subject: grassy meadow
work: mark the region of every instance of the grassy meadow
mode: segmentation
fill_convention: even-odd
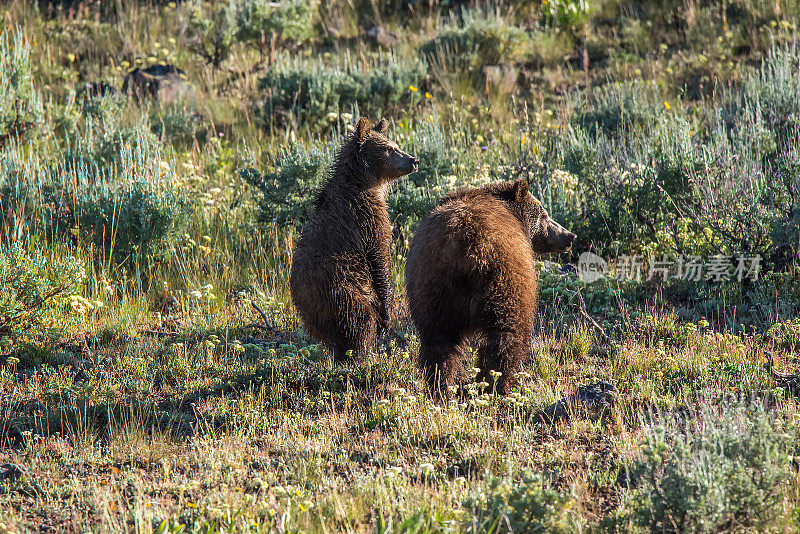
[[[223,532],[406,533],[466,532],[800,532],[800,65],[798,0],[569,0],[466,2],[451,0],[248,0],[180,1],[6,0],[0,11],[0,534],[31,532],[219,533]],[[542,258],[535,335],[515,393],[498,398],[487,383],[470,385],[466,397],[441,405],[430,400],[415,364],[418,344],[404,298],[404,263],[417,221],[453,189],[521,177],[558,223],[579,235],[572,253]],[[336,152],[361,116],[390,118],[389,137],[420,160],[420,170],[396,182],[387,193],[393,227],[392,272],[398,309],[389,332],[366,362],[334,367],[326,351],[305,333],[290,299],[288,280],[293,249]],[[618,402],[602,411],[573,403],[568,419],[551,424],[534,415],[583,386],[603,381],[616,387]],[[122,93],[123,79],[134,69],[170,65],[182,70],[170,83]],[[609,271],[590,284],[570,269],[586,251],[608,260]]]

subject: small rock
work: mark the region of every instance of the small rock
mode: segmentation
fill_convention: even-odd
[[[22,446],[24,443],[24,438],[20,431],[13,425],[11,426],[0,426],[0,448],[5,447],[16,448]]]
[[[10,463],[0,465],[0,480],[16,480],[22,477],[23,473],[22,469],[18,466]]]
[[[88,82],[84,84],[83,89],[87,97],[92,98],[100,98],[109,95],[113,95],[118,92],[117,88],[106,82]]]
[[[365,35],[373,41],[376,45],[386,48],[390,48],[396,45],[399,39],[397,33],[393,31],[387,31],[381,26],[375,26],[366,30]]]
[[[577,274],[578,271],[576,266],[570,263],[565,263],[567,264],[562,265],[560,270],[562,273],[569,274]]]
[[[615,405],[618,401],[619,396],[614,386],[604,382],[598,382],[594,384],[579,387],[572,395],[548,406],[533,416],[533,421],[551,424],[570,418],[581,405],[593,412],[600,412]]]
[[[517,69],[510,65],[488,65],[484,67],[484,73],[486,77],[486,81],[487,85],[493,86],[512,87],[516,85],[518,74]]]
[[[164,104],[170,104],[193,99],[194,91],[184,72],[173,65],[154,65],[145,69],[135,69],[126,76],[121,90],[126,93],[130,93],[141,99],[152,96],[158,102]]]
[[[78,368],[76,372],[73,379],[75,383],[85,382],[85,381],[89,380],[90,376],[82,369]]]

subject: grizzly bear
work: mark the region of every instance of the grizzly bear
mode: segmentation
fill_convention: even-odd
[[[431,393],[441,399],[448,399],[448,387],[464,380],[463,353],[470,339],[478,342],[478,380],[494,385],[493,371],[501,373],[496,383],[496,393],[508,394],[513,384],[513,375],[529,353],[537,298],[537,274],[534,263],[534,254],[569,251],[576,236],[552,220],[539,201],[532,196],[524,179],[514,182],[492,184],[482,188],[460,190],[445,197],[432,212],[421,221],[414,235],[406,266],[406,284],[411,317],[420,337],[419,364]]]
[[[384,136],[389,123],[383,118],[372,131],[368,118],[361,118],[352,137],[345,141],[338,152],[329,177],[319,193],[313,211],[294,252],[290,275],[290,289],[293,302],[308,332],[331,351],[335,362],[343,362],[350,354],[357,359],[363,358],[372,349],[379,334],[387,329],[393,312],[394,300],[390,275],[390,248],[392,233],[385,197],[388,183],[417,170],[419,162],[416,158],[400,150],[396,144]]]

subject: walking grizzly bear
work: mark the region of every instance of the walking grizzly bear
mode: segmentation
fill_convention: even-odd
[[[513,375],[529,353],[537,298],[537,275],[534,264],[534,254],[569,251],[576,236],[551,220],[543,207],[530,193],[525,179],[520,181],[494,184],[482,188],[461,190],[447,196],[419,225],[414,235],[406,266],[406,285],[411,316],[420,336],[419,364],[426,378],[430,392],[440,398],[448,398],[448,386],[463,380],[463,352],[466,344],[471,338],[479,342],[477,380],[492,384],[491,371],[501,372],[496,385],[498,394],[508,394],[513,384]]]
[[[349,350],[356,359],[364,358],[374,346],[378,333],[389,326],[394,304],[389,267],[389,257],[392,232],[385,200],[387,184],[418,169],[418,159],[400,150],[397,145],[384,136],[388,123],[385,118],[371,131],[369,119],[361,118],[352,137],[342,145],[334,163],[331,174],[316,200],[315,208],[296,246],[290,273],[290,289],[293,302],[308,332],[331,351],[335,362],[347,360]]]

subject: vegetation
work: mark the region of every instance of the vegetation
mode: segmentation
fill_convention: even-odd
[[[213,0],[184,2],[10,1],[0,7],[0,391],[0,534],[35,531],[170,532],[800,532],[800,401],[796,376],[800,346],[800,286],[797,282],[800,224],[800,52],[796,44],[800,7],[795,0],[702,2],[555,1],[478,3]],[[437,406],[428,396],[414,363],[419,346],[403,299],[404,262],[416,223],[451,190],[524,177],[552,217],[579,236],[571,255],[540,258],[539,305],[530,356],[510,397],[496,398],[490,385],[472,385],[459,401]],[[390,119],[389,137],[420,160],[419,170],[392,185],[387,198],[394,229],[391,269],[399,306],[389,332],[368,361],[337,367],[303,329],[287,291],[292,250],[338,148],[362,115]],[[119,92],[130,70],[172,64],[185,73],[168,84],[190,84],[196,97],[186,102]],[[614,384],[619,402],[602,413],[577,405],[566,420],[549,426],[533,415],[586,384]],[[591,283],[570,269],[586,251],[602,256],[609,268]],[[760,256],[755,272],[740,262]]]

